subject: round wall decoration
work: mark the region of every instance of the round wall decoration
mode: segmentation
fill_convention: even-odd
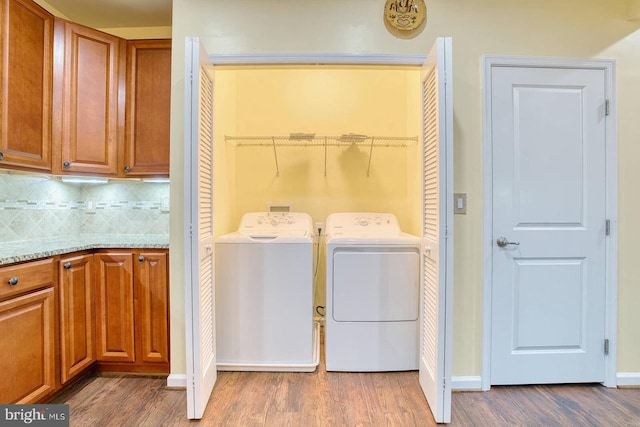
[[[394,35],[401,38],[412,38],[420,34],[426,25],[427,17],[426,6],[424,0],[386,0],[384,12],[384,19],[385,25],[390,32]]]

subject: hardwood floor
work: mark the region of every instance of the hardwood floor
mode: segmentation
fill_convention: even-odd
[[[202,421],[189,421],[186,417],[186,390],[166,390],[166,377],[95,376],[84,379],[51,402],[70,404],[70,425],[74,427],[91,426],[138,427],[155,426],[213,426],[246,427],[270,426],[277,427],[367,427],[390,426],[404,427],[436,425],[419,385],[417,372],[356,373],[326,372],[322,356],[319,368],[312,373],[220,372]],[[585,385],[517,386],[494,386],[489,392],[454,392],[452,396],[452,426],[479,426],[483,427],[524,426],[531,427],[640,426],[640,389],[614,389],[589,384]]]
[[[221,372],[203,419],[199,422],[186,420],[186,392],[182,390],[166,390],[166,378],[116,377],[92,377],[82,381],[71,390],[57,398],[54,403],[69,403],[71,426],[188,426],[198,424],[206,426],[299,426],[303,427],[320,426],[435,426],[427,404],[420,391],[416,372],[386,373],[328,373],[322,367],[314,373]],[[489,392],[454,392],[452,399],[452,426],[640,426],[640,389],[610,389],[596,385],[560,385],[556,386],[493,387]]]

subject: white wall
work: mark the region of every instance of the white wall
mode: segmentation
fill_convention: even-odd
[[[304,52],[385,53],[427,53],[436,36],[453,36],[455,172],[455,191],[468,193],[468,215],[455,217],[454,367],[453,376],[481,375],[482,266],[481,238],[482,232],[482,88],[481,59],[483,54],[561,56],[616,59],[618,72],[619,185],[619,329],[618,372],[640,372],[640,341],[636,337],[640,313],[634,306],[640,295],[635,265],[638,254],[635,243],[640,240],[640,222],[636,221],[640,200],[636,194],[635,183],[640,182],[640,169],[636,166],[640,151],[636,138],[640,133],[640,76],[636,70],[640,69],[640,22],[627,20],[627,0],[428,0],[428,24],[421,36],[408,40],[397,39],[386,31],[382,18],[383,0],[319,0],[280,1],[246,0],[242,3],[221,1],[174,0],[173,33],[171,189],[172,372],[185,373],[184,346],[184,308],[182,242],[182,167],[184,59],[184,36],[199,36],[210,53]]]

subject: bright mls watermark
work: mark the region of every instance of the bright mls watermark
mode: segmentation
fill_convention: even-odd
[[[0,405],[0,427],[9,426],[23,426],[28,425],[32,426],[61,427],[69,427],[69,405],[65,404],[23,404],[5,405]]]

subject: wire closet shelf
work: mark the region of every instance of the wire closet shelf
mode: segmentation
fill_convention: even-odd
[[[358,134],[345,134],[338,136],[316,136],[315,134],[299,133],[293,133],[288,136],[225,136],[225,141],[233,144],[238,147],[264,147],[269,146],[273,148],[274,159],[276,170],[276,176],[279,177],[280,173],[278,162],[278,147],[324,147],[324,176],[327,176],[327,147],[347,147],[355,145],[369,149],[369,155],[367,171],[367,176],[370,176],[371,166],[371,161],[374,147],[405,147],[418,141],[418,137],[371,136]]]

